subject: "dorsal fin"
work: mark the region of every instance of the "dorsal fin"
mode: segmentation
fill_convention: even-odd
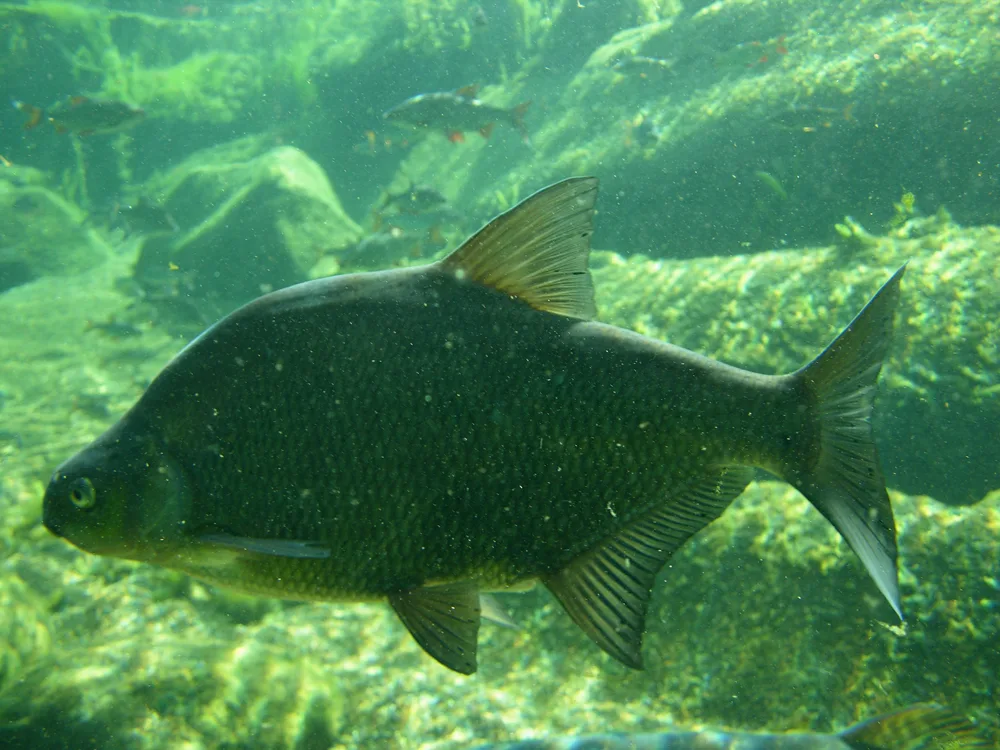
[[[442,266],[464,277],[516,297],[538,310],[584,319],[591,319],[596,313],[593,284],[588,269],[593,211],[597,193],[598,180],[594,177],[578,177],[564,180],[541,190],[491,221],[441,262]]]
[[[469,99],[474,99],[477,97],[480,86],[477,84],[471,84],[459,88],[454,91],[454,95]]]

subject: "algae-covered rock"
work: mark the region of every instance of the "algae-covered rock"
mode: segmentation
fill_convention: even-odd
[[[921,3],[900,15],[878,3],[723,0],[697,10],[621,31],[599,46],[559,91],[539,94],[530,81],[505,82],[501,104],[548,97],[546,116],[529,118],[534,149],[486,148],[475,142],[455,155],[436,142],[415,148],[405,167],[408,174],[462,197],[460,208],[486,216],[504,206],[496,193],[521,195],[571,174],[592,173],[602,178],[602,194],[614,197],[614,211],[605,209],[595,235],[599,243],[625,252],[672,258],[730,254],[831,241],[834,225],[846,214],[873,217],[872,226],[889,220],[902,190],[911,191],[924,213],[945,205],[964,223],[996,222],[1000,213],[969,141],[996,142],[998,132],[992,106],[981,93],[1000,79],[1000,53],[993,37],[998,3]]]
[[[361,234],[361,228],[347,215],[322,169],[303,152],[293,147],[280,147],[258,155],[248,155],[233,147],[196,154],[169,172],[150,181],[147,192],[158,197],[184,230],[178,235],[149,237],[137,264],[135,277],[154,300],[184,297],[209,321],[262,293],[302,281],[324,253],[352,245]]]
[[[259,61],[253,55],[214,51],[191,56],[172,66],[161,68],[132,68],[123,82],[125,88],[137,102],[143,105],[151,117],[160,117],[198,123],[204,122],[223,123],[232,121],[255,105],[263,86]]]
[[[110,249],[100,235],[87,225],[87,214],[79,208],[45,186],[43,178],[37,171],[23,168],[0,171],[0,213],[3,217],[0,227],[0,292],[38,278],[49,275],[70,276],[97,266],[107,259]]]

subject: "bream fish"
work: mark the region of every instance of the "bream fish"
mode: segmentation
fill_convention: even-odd
[[[745,371],[624,329],[591,321],[596,311],[588,261],[597,179],[574,177],[544,189],[487,224],[447,257],[421,267],[324,278],[270,293],[244,306],[202,333],[170,362],[120,421],[56,470],[45,492],[42,521],[50,531],[89,552],[157,564],[251,593],[297,599],[389,602],[421,647],[443,664],[461,673],[475,672],[481,594],[543,582],[595,644],[629,667],[640,668],[644,620],[657,572],[686,540],[719,516],[762,467],[796,486],[845,537],[896,612],[900,614],[894,521],[870,426],[875,384],[890,338],[903,269],[898,270],[843,333],[816,360],[790,375],[770,376]]]
[[[497,123],[511,125],[517,128],[526,143],[530,140],[523,119],[531,101],[526,101],[510,109],[499,108],[484,103],[477,98],[478,86],[467,86],[454,91],[426,93],[414,96],[386,111],[383,116],[387,120],[415,127],[440,131],[453,142],[464,142],[464,132],[477,131],[484,137],[488,139]]]
[[[32,129],[45,120],[51,122],[59,133],[69,132],[82,136],[119,132],[134,126],[145,118],[145,112],[123,101],[91,98],[84,96],[74,96],[54,105],[46,110],[21,102],[12,102],[16,108],[28,116],[24,129]]]
[[[572,738],[534,739],[517,742],[480,745],[475,750],[919,750],[987,750],[990,746],[977,732],[973,723],[938,705],[924,703],[867,720],[835,734],[801,733],[772,734],[741,732],[697,731],[638,734],[615,733]]]

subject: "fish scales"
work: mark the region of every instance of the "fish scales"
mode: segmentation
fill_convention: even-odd
[[[421,267],[320,279],[263,296],[209,328],[170,362],[120,422],[56,470],[46,490],[42,519],[47,528],[86,551],[158,564],[246,591],[298,599],[387,600],[425,651],[456,672],[474,673],[480,617],[504,620],[480,593],[542,581],[596,644],[627,666],[640,668],[645,612],[658,571],[683,543],[726,510],[760,467],[797,486],[846,538],[894,609],[900,614],[894,523],[870,430],[874,383],[889,342],[901,268],[825,352],[794,374],[775,376],[752,373],[629,331],[589,320],[595,309],[587,262],[597,180],[575,177],[541,191],[486,225],[444,260]]]
[[[223,530],[235,536],[318,540],[332,549],[327,560],[265,558],[243,568],[244,583],[261,592],[326,598],[349,593],[377,596],[426,581],[486,576],[485,586],[503,586],[526,576],[556,570],[660,500],[707,462],[745,461],[770,423],[795,430],[797,398],[780,381],[719,366],[696,357],[669,356],[673,347],[621,334],[609,326],[552,316],[542,317],[506,295],[433,269],[354,279],[320,280],[254,305],[193,345],[167,369],[146,397],[146,406],[167,428],[161,448],[189,470],[192,495],[221,501],[194,505],[188,527],[192,533]],[[176,393],[198,393],[178,420]],[[357,297],[337,287],[356,286]]]

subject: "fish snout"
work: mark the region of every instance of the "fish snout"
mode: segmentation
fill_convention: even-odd
[[[65,522],[64,514],[60,512],[59,506],[54,489],[66,478],[60,476],[58,471],[51,479],[47,487],[43,498],[42,519],[43,526],[54,535],[58,537],[64,537],[63,531]]]

